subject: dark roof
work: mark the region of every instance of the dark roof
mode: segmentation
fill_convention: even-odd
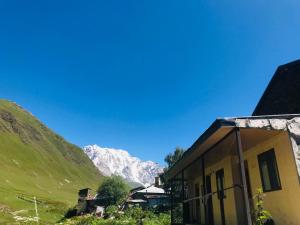
[[[300,59],[295,61],[284,65],[279,66],[261,98],[256,107],[253,113],[254,116],[261,115],[289,114],[293,114],[300,113]]]
[[[78,191],[82,191],[93,190],[91,188],[83,188],[85,189],[81,189]]]
[[[88,192],[92,190],[93,189],[87,188],[85,188],[78,191],[79,196],[80,195],[84,195],[88,193]]]

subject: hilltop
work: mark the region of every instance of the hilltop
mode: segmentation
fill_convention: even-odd
[[[37,197],[39,210],[42,224],[52,224],[58,220],[67,208],[75,205],[77,198],[77,191],[81,188],[87,187],[96,188],[101,181],[102,177],[98,170],[80,148],[68,142],[62,137],[52,131],[30,113],[14,103],[6,100],[0,99],[0,194],[0,224],[6,223],[13,224],[14,217],[19,216],[21,217],[34,215],[34,206],[32,202],[33,195]]]

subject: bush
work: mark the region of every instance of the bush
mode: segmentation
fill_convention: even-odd
[[[125,212],[125,216],[129,218],[131,218],[137,221],[141,221],[144,217],[145,219],[145,211],[143,211],[143,209],[139,207],[130,207],[132,208],[128,208]]]
[[[254,216],[255,218],[254,225],[272,225],[274,224],[271,214],[266,209],[265,211],[263,203],[264,201],[264,196],[265,196],[261,188],[260,187],[257,191],[255,198],[256,198],[256,202]]]
[[[99,187],[98,191],[98,195],[102,200],[103,198],[103,204],[106,206],[120,204],[127,196],[129,192],[129,187],[125,182],[120,176],[113,176],[105,179],[101,186]]]
[[[69,218],[73,217],[77,215],[77,209],[75,208],[69,208],[66,213],[65,212],[64,218]]]
[[[143,225],[170,225],[171,223],[171,219],[169,214],[161,214],[158,216],[156,216],[152,218],[146,218],[144,222],[143,221]]]
[[[114,205],[110,206],[108,206],[105,210],[105,217],[108,218],[119,218],[119,216],[120,216],[118,207]]]
[[[109,218],[107,219],[97,218],[90,215],[90,216],[75,217],[71,219],[64,221],[63,225],[141,225],[170,225],[170,215],[168,214],[161,214],[157,215],[153,213],[150,211],[143,211],[141,208],[137,207],[133,207],[125,212],[123,215],[118,214],[118,218],[113,218],[115,219]],[[111,209],[113,212],[115,208],[111,207]]]

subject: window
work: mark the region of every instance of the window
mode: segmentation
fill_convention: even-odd
[[[260,174],[264,192],[272,191],[276,190],[280,190],[281,188],[280,180],[277,165],[274,149],[265,152],[259,155],[258,156],[258,160],[259,164]]]
[[[224,169],[221,169],[217,171],[216,174],[217,191],[218,199],[222,199],[226,198],[224,188]]]

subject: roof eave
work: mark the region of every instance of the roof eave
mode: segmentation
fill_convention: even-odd
[[[222,127],[232,127],[232,128],[236,127],[236,122],[221,118],[217,118],[204,133],[196,140],[190,148],[185,151],[181,159],[179,160],[169,169],[167,173],[167,178],[168,176],[168,174],[172,173],[172,169],[173,171],[177,166],[181,164],[183,159],[187,157],[195,151],[199,145],[203,143],[212,135]]]
[[[221,128],[225,127],[234,129],[234,128],[238,127],[236,123],[237,118],[238,119],[253,120],[264,119],[287,119],[285,120],[291,119],[295,117],[300,117],[300,114],[283,114],[279,115],[263,115],[255,116],[241,117],[221,118],[216,119],[209,127],[193,144],[188,150],[186,150],[181,159],[178,161],[168,170],[167,174],[167,178],[169,178],[169,174],[174,174],[173,170],[177,168],[178,166],[182,166],[182,161],[190,155],[201,145],[205,143],[205,141]]]

